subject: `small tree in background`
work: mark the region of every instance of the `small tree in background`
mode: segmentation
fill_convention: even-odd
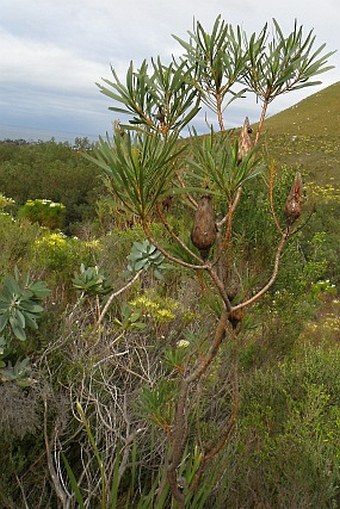
[[[324,45],[314,48],[315,38],[311,30],[305,38],[302,26],[295,24],[291,33],[284,35],[278,23],[274,20],[271,34],[267,23],[259,33],[248,37],[239,26],[233,27],[218,16],[209,34],[198,21],[187,41],[175,36],[184,50],[182,57],[166,66],[158,58],[143,62],[137,70],[131,61],[124,84],[112,68],[113,81],[106,79],[99,85],[100,91],[115,101],[111,111],[129,115],[129,123],[117,127],[112,138],[101,139],[92,159],[101,168],[114,194],[127,209],[140,219],[147,240],[169,261],[194,272],[216,301],[216,324],[208,343],[194,341],[166,359],[177,373],[176,391],[162,389],[162,406],[159,401],[159,391],[150,390],[141,400],[144,411],[153,415],[164,430],[169,444],[168,457],[164,459],[166,475],[173,496],[180,508],[193,499],[206,465],[216,456],[228,439],[237,418],[238,402],[237,341],[245,310],[261,299],[274,283],[278,273],[281,256],[287,243],[296,230],[295,224],[301,214],[302,184],[300,174],[295,177],[280,221],[276,216],[273,200],[274,167],[268,168],[259,148],[265,117],[270,103],[280,95],[300,88],[318,84],[313,78],[329,69],[326,62],[332,53],[323,53]],[[273,251],[269,277],[261,286],[251,285],[249,275],[240,262],[240,255],[233,248],[235,213],[244,195],[244,188],[266,172],[273,219],[277,229],[277,239]],[[206,375],[213,367],[224,341],[230,341],[235,354],[230,366],[232,392],[230,413],[216,436],[203,442],[191,429],[189,438],[189,425],[194,390],[207,379]],[[262,106],[254,136],[246,118],[238,140],[225,133],[223,115],[228,105],[248,92],[256,95]],[[192,228],[181,237],[171,226],[163,201],[174,195],[180,196],[189,207],[194,208]],[[215,135],[212,128],[206,137],[200,139],[194,130],[191,139],[180,139],[183,130],[197,115],[203,104],[216,114],[220,133]],[[180,476],[188,445],[196,447],[195,467],[184,483]],[[156,217],[163,226],[165,234],[177,247],[175,251],[153,237],[150,224]],[[159,492],[166,486],[165,480]]]

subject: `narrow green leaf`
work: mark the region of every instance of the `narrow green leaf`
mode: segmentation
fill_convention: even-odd
[[[86,509],[85,507],[84,500],[81,494],[80,489],[72,469],[63,451],[61,451],[61,455],[66,468],[67,473],[70,481],[71,486],[77,502],[79,509]]]
[[[111,490],[110,497],[109,508],[112,509],[117,509],[118,494],[119,486],[119,473],[120,461],[119,463],[120,456],[119,452],[117,452],[114,464],[114,468],[110,492]]]

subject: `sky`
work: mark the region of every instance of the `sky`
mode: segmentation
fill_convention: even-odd
[[[319,3],[308,0],[287,0],[280,2],[263,0],[100,0],[0,0],[0,139],[10,138],[49,139],[53,136],[60,140],[73,139],[77,136],[87,136],[93,139],[111,130],[112,121],[119,117],[107,108],[113,104],[109,98],[100,93],[95,83],[104,78],[111,78],[110,66],[113,66],[123,81],[131,59],[138,68],[142,60],[160,55],[164,61],[169,61],[171,54],[180,54],[180,47],[171,35],[172,33],[186,40],[196,18],[208,32],[219,13],[228,22],[235,26],[240,25],[247,34],[260,31],[264,24],[275,18],[285,33],[292,31],[295,18],[303,26],[305,35],[313,28],[316,36],[316,48],[325,42],[327,51],[340,49],[340,0],[323,0]],[[273,102],[269,110],[269,115],[275,114],[323,88],[340,80],[340,50],[329,60],[336,68],[321,75],[322,85],[287,94]],[[259,106],[254,96],[236,104],[224,114],[226,127],[234,127],[242,124],[244,116],[248,115],[251,122],[257,122],[259,114]]]

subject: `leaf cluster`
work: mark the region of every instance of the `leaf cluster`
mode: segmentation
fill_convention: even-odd
[[[26,387],[30,386],[33,382],[29,376],[31,369],[30,362],[30,358],[26,358],[22,360],[17,360],[13,366],[11,361],[7,361],[7,365],[2,361],[0,359],[0,378],[1,382],[15,382],[18,386],[22,387]]]
[[[113,67],[111,67],[114,81],[103,79],[107,86],[97,84],[101,92],[123,106],[111,106],[109,109],[115,112],[133,115],[129,125],[124,125],[123,128],[142,127],[166,135],[171,131],[181,129],[186,126],[199,111],[197,91],[191,86],[189,78],[190,70],[184,62],[178,66],[171,62],[169,66],[163,65],[159,57],[155,60],[151,59],[151,72],[149,72],[149,63],[144,59],[140,68],[135,70],[132,60],[126,74],[126,85],[122,83]]]
[[[165,257],[154,245],[150,243],[148,239],[146,239],[142,242],[134,242],[130,253],[127,258],[129,263],[127,269],[130,273],[137,272],[140,270],[144,270],[153,269],[155,277],[162,280],[163,276],[161,270],[165,268]]]
[[[277,21],[273,18],[273,33],[270,39],[267,23],[259,34],[252,34],[247,45],[248,58],[247,63],[247,71],[243,78],[243,82],[264,101],[269,103],[281,94],[306,87],[320,84],[320,81],[310,81],[314,76],[319,75],[333,68],[333,66],[326,66],[327,60],[335,52],[322,53],[326,45],[323,44],[315,50],[314,45],[316,37],[311,30],[305,38],[303,34],[303,26],[298,26],[296,19],[292,31],[288,36],[284,35]]]
[[[100,272],[98,266],[91,267],[87,267],[82,263],[80,267],[80,272],[75,273],[74,277],[72,281],[74,288],[87,294],[92,295],[107,294],[112,288],[108,282],[106,277],[104,273]]]
[[[271,39],[267,23],[259,34],[253,33],[248,40],[240,26],[233,27],[218,15],[209,34],[198,21],[189,36],[189,41],[173,36],[185,51],[177,63],[174,57],[169,65],[164,65],[159,57],[151,60],[151,65],[145,59],[137,70],[131,62],[126,74],[125,85],[119,78],[116,71],[112,67],[113,81],[103,79],[105,85],[98,84],[100,91],[116,102],[110,109],[130,116],[129,124],[116,128],[113,139],[101,139],[93,157],[88,157],[101,168],[106,176],[113,192],[126,208],[143,220],[148,217],[159,199],[174,192],[191,192],[187,189],[174,189],[175,162],[184,148],[180,148],[179,138],[181,131],[198,113],[200,102],[204,103],[217,114],[220,128],[224,130],[222,114],[225,107],[232,101],[243,96],[246,91],[254,92],[264,103],[263,119],[268,104],[280,94],[317,83],[310,78],[328,70],[327,61],[333,52],[323,53],[325,44],[314,50],[315,38],[312,31],[304,38],[303,28],[295,22],[293,30],[288,36],[284,35],[277,21],[273,19],[273,33]],[[197,173],[198,181],[204,178],[213,181],[218,193],[230,198],[237,188],[259,172],[253,150],[237,164],[237,147],[221,140],[214,142],[212,133],[201,147],[196,143],[197,154],[194,162],[190,161],[190,166]],[[225,102],[228,93],[232,98]]]
[[[168,431],[172,419],[174,408],[173,401],[176,391],[176,386],[175,382],[165,379],[160,379],[154,387],[144,387],[138,401],[138,405],[140,412],[148,418],[155,424]]]
[[[110,139],[108,135],[106,139],[100,138],[99,145],[95,152],[95,157],[87,156],[99,165],[108,179],[108,185],[128,210],[144,219],[150,214],[158,200],[169,193],[171,181],[175,172],[174,159],[183,151],[183,147],[178,147],[176,135],[169,135],[165,141],[158,135],[144,132],[133,135],[129,133],[120,133],[116,130],[114,137]]]
[[[40,304],[43,298],[47,296],[50,292],[44,281],[30,282],[28,277],[26,283],[22,283],[17,277],[8,276],[5,280],[0,295],[0,332],[9,327],[14,336],[21,341],[26,341],[26,336],[25,327],[37,330],[38,326],[37,321],[41,315],[44,309]]]
[[[122,331],[133,330],[140,330],[145,328],[146,324],[142,322],[143,317],[142,315],[142,311],[137,309],[138,310],[132,309],[128,304],[122,306],[121,311],[121,315],[120,319],[114,317],[114,322]]]
[[[203,137],[199,137],[194,129],[194,135],[191,139],[192,148],[191,152],[191,156],[187,161],[188,166],[192,171],[187,173],[187,177],[192,177],[192,180],[197,182],[202,187],[207,187],[209,191],[230,202],[233,198],[237,189],[260,174],[263,168],[257,155],[257,147],[255,147],[239,161],[238,153],[239,151],[238,140],[232,141],[229,135],[217,135],[211,130],[210,135]]]
[[[247,59],[247,53],[243,43],[244,35],[238,24],[235,30],[219,16],[215,21],[210,34],[205,30],[199,21],[193,31],[189,31],[189,43],[173,34],[174,39],[184,48],[185,53],[181,59],[191,70],[191,82],[193,87],[197,89],[204,103],[217,114],[219,103],[223,102],[227,94],[231,94],[231,98],[226,106],[236,99],[242,96],[246,89],[237,92],[233,90],[234,85],[239,82],[245,72],[245,66]]]

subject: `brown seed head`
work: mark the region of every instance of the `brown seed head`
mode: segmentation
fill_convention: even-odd
[[[302,174],[298,173],[296,175],[289,194],[286,201],[284,212],[286,216],[287,220],[287,225],[290,226],[300,217],[301,213],[301,206],[303,195],[303,185],[301,175]]]
[[[252,130],[250,126],[248,117],[246,117],[244,121],[243,127],[242,127],[239,139],[238,156],[238,160],[239,164],[241,162],[243,157],[249,153],[253,146],[253,145],[252,141],[250,137],[250,133],[252,133]]]
[[[211,197],[206,195],[202,197],[198,203],[198,206],[194,217],[194,221],[191,233],[191,239],[195,247],[197,247],[200,251],[203,259],[207,259],[210,248],[215,244],[217,232],[216,227],[216,216],[211,201]]]

